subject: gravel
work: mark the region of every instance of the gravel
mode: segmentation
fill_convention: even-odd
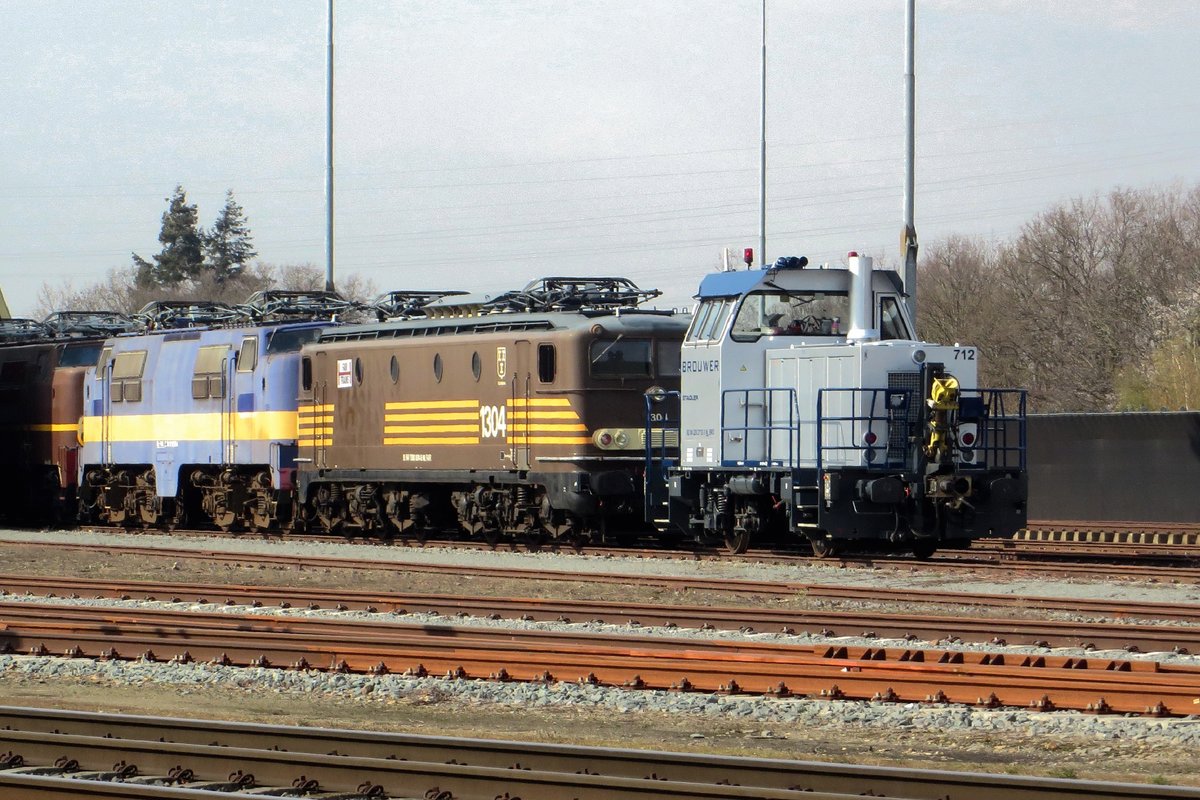
[[[872,730],[881,735],[894,730],[991,732],[1031,737],[1064,735],[1100,740],[1126,740],[1186,747],[1200,746],[1200,716],[1166,719],[1010,709],[989,710],[959,706],[836,701],[629,690],[572,683],[503,683],[485,680],[332,674],[321,672],[179,664],[4,655],[0,657],[0,675],[35,681],[68,681],[131,686],[154,684],[170,687],[185,695],[196,687],[300,697],[317,694],[356,704],[445,701],[516,708],[592,707],[624,714],[659,713],[741,721],[763,729],[817,726]],[[1193,603],[1200,599],[1198,587],[1110,581],[1048,580],[997,583],[924,571],[845,568],[831,565],[787,566],[477,551],[430,547],[416,548],[249,539],[196,540],[153,535],[130,536],[82,531],[60,532],[0,531],[0,541],[157,545],[171,548],[326,556],[415,563],[474,564],[603,573],[695,576],[699,574],[738,579],[864,585],[1063,597],[1087,597]],[[591,623],[565,623],[449,617],[430,614],[383,614],[119,600],[48,598],[6,595],[5,601],[177,609],[220,613],[365,619],[421,624],[573,631],[613,632],[649,637],[764,641],[803,644],[832,642],[908,648],[922,646],[908,642],[815,635],[748,634]],[[1017,653],[1065,654],[1200,665],[1195,656],[976,645],[939,642],[938,647]]]
[[[1038,712],[1015,709],[989,710],[955,706],[814,700],[802,698],[766,698],[658,691],[636,691],[572,683],[501,683],[492,681],[428,677],[370,676],[195,664],[172,664],[0,655],[0,674],[13,674],[35,681],[84,681],[112,685],[158,684],[171,687],[186,697],[190,688],[209,687],[255,694],[265,692],[299,697],[320,694],[359,704],[384,704],[400,701],[440,702],[451,699],[470,704],[495,704],[519,708],[592,707],[628,714],[651,712],[701,716],[753,723],[755,727],[824,726],[893,730],[901,728],[943,732],[952,728],[1031,737],[1056,736],[1102,740],[1169,740],[1174,746],[1200,747],[1200,717],[1161,719],[1115,716],[1096,716],[1070,712]]]

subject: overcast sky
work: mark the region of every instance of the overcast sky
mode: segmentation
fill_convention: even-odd
[[[379,288],[502,289],[545,275],[624,274],[682,304],[717,263],[720,247],[758,246],[760,0],[335,0],[336,270],[369,278]],[[262,261],[324,265],[325,0],[210,2],[199,0],[0,0],[0,99],[0,284],[15,314],[31,312],[41,283],[85,285],[130,262],[130,253],[153,256],[167,196],[181,183],[209,226],[230,188],[245,210]],[[917,231],[924,246],[953,233],[1011,237],[1030,216],[1064,200],[1125,187],[1194,185],[1200,176],[1200,2],[1191,0],[917,0]],[[768,0],[768,258],[805,254],[814,262],[838,262],[852,248],[897,262],[903,177],[903,0]]]

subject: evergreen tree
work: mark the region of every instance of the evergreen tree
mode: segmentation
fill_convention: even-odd
[[[218,286],[241,275],[248,264],[257,254],[253,248],[252,239],[242,207],[236,202],[231,189],[227,191],[225,205],[212,227],[204,236],[205,267],[212,275]]]
[[[171,287],[199,277],[203,264],[202,240],[203,234],[197,224],[197,207],[187,203],[186,194],[182,186],[177,184],[173,195],[168,199],[169,207],[162,217],[162,227],[158,238],[163,246],[162,251],[154,256],[153,264],[134,253],[133,260],[138,273],[137,282],[140,287]]]

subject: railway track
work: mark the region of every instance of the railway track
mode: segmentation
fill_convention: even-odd
[[[1086,562],[1124,560],[1135,561],[1143,565],[1200,566],[1200,524],[1034,520],[1010,539],[977,539],[965,550],[942,549],[934,560],[948,561],[1006,559],[1029,560],[1075,558]],[[812,563],[820,560],[811,555],[807,544],[798,542],[792,547],[757,546],[747,553],[734,556],[721,547],[692,544],[682,548],[665,548],[657,537],[647,537],[635,545],[625,546],[567,541],[505,539],[495,543],[459,539],[454,531],[444,538],[422,539],[359,537],[321,533],[247,533],[175,529],[173,535],[201,538],[237,538],[252,535],[268,538],[331,543],[389,544],[404,547],[434,546],[453,549],[552,552],[651,558],[685,558]],[[840,560],[851,563],[882,558],[907,563],[929,563],[899,553],[850,551],[840,556]],[[162,533],[157,529],[139,530],[113,526],[89,526],[90,530],[131,535]]]
[[[540,546],[531,549],[535,552],[558,552],[598,557],[634,558],[640,560],[703,560],[781,565],[836,565],[897,570],[921,569],[976,573],[983,571],[1008,575],[1096,577],[1200,583],[1200,549],[1185,547],[1151,556],[1144,553],[1145,547],[1126,548],[1122,545],[1074,545],[1006,540],[980,540],[967,550],[947,550],[926,561],[883,554],[848,554],[838,559],[819,559],[798,553],[759,549],[737,556],[706,549],[674,550],[588,546],[584,548]],[[49,546],[129,553],[185,559],[207,558],[218,563],[239,563],[254,558],[248,554],[231,554],[216,547],[199,550],[183,547],[76,544],[58,541],[29,542],[5,540],[5,546]],[[358,569],[388,569],[391,561],[372,566],[368,560],[349,557],[291,557],[309,566],[344,567],[353,561]],[[360,546],[388,546],[399,552],[409,549],[423,549],[425,545],[320,536],[314,540],[344,544],[351,553]],[[253,537],[263,541],[280,541],[279,535],[221,534],[209,531],[196,531],[186,535],[191,541],[245,539]],[[480,542],[438,542],[429,546],[446,549],[522,551],[517,545],[493,547]],[[159,531],[140,533],[111,529],[135,542],[142,535],[160,535]],[[272,557],[263,555],[260,563],[269,563]]]
[[[234,792],[277,795],[287,792],[318,798],[425,798],[429,800],[473,800],[563,798],[660,798],[684,800],[695,798],[802,798],[841,800],[866,795],[923,800],[970,796],[975,800],[1062,800],[1066,799],[1129,800],[1200,798],[1200,789],[821,763],[368,732],[0,707],[0,747],[8,752],[0,762],[0,797],[76,798],[81,797],[209,798]]]
[[[338,589],[93,580],[63,577],[40,577],[0,574],[0,592],[51,597],[96,597],[246,606],[393,613],[431,613],[449,617],[464,616],[564,622],[593,622],[769,633],[812,632],[828,637],[855,636],[932,641],[952,640],[1001,644],[1126,650],[1132,652],[1200,652],[1200,627],[962,616],[964,607],[1036,608],[1085,616],[1200,623],[1200,607],[1171,604],[933,592],[814,585],[792,586],[796,594],[815,598],[883,603],[924,604],[951,608],[940,614],[904,614],[875,611],[823,611],[522,598],[484,597],[418,593],[387,593]]]
[[[567,570],[447,566],[425,562],[284,553],[233,552],[210,548],[165,547],[130,544],[97,544],[50,540],[38,542],[4,540],[2,546],[16,548],[51,548],[110,555],[236,565],[272,566],[293,569],[334,569],[376,572],[446,574],[468,573],[476,577],[527,578],[549,581],[580,581],[580,573]],[[1007,575],[1019,574],[1033,576],[1048,574],[1096,578],[1120,578],[1181,583],[1200,583],[1200,568],[1068,564],[1060,563],[1033,564],[986,559],[972,560],[946,558],[923,562],[886,559],[879,561],[864,559],[854,563],[877,569],[908,570],[933,568],[978,574],[980,569],[996,569]],[[679,590],[712,588],[723,591],[745,591],[769,596],[773,594],[794,594],[796,584],[767,581],[711,581],[703,577],[624,576],[590,572],[585,579],[589,582],[608,582],[666,586]],[[780,563],[775,555],[755,556],[751,558],[767,563]],[[814,561],[796,556],[791,560]]]
[[[984,653],[958,650],[786,644],[371,622],[307,618],[0,602],[0,647],[7,651],[44,655],[179,662],[204,661],[237,666],[283,667],[377,674],[393,673],[532,682],[577,682],[628,688],[912,702],[928,702],[1173,716],[1191,714],[1200,695],[1200,668],[1118,659]]]

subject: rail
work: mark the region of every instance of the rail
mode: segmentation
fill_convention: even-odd
[[[847,798],[866,795],[904,798],[967,797],[977,800],[1055,800],[1087,797],[1096,800],[1135,800],[1200,798],[1200,789],[908,768],[627,749],[232,722],[216,726],[207,720],[0,707],[0,722],[6,730],[3,745],[33,766],[52,753],[40,777],[0,769],[0,796],[20,790],[22,797],[230,797],[209,792],[220,788],[281,796],[263,786],[291,787],[285,796],[295,796],[302,784],[311,792],[338,792],[338,797],[442,797],[460,800],[513,796],[534,800],[547,797],[608,798]],[[60,753],[71,756],[75,774],[92,767],[95,778],[115,773],[111,765],[123,760],[125,773],[170,778],[171,788],[140,786],[134,781],[112,785],[107,793],[99,780],[71,779],[63,766],[50,766]],[[33,788],[65,787],[64,794],[31,794]],[[181,788],[207,784],[210,791]],[[438,794],[424,793],[436,784]]]

